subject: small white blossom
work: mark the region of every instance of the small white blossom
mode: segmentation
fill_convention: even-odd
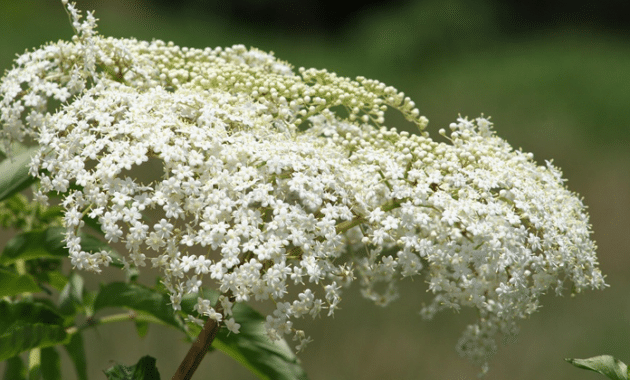
[[[235,322],[234,318],[230,318],[230,319],[225,320],[225,324],[229,331],[234,333],[238,335],[239,331],[241,325],[240,324]]]

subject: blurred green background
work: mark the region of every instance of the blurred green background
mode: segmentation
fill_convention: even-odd
[[[232,2],[120,0],[78,1],[80,10],[95,9],[102,35],[170,40],[181,46],[208,47],[243,44],[271,52],[297,66],[325,68],[345,76],[376,78],[403,91],[415,101],[423,115],[429,117],[432,136],[459,116],[491,115],[497,133],[517,148],[532,152],[539,163],[549,159],[562,168],[570,189],[582,195],[590,211],[602,269],[611,287],[605,291],[589,292],[574,298],[546,296],[541,310],[525,322],[516,343],[501,344],[486,379],[595,379],[604,377],[569,366],[562,358],[610,354],[630,364],[630,111],[630,29],[626,1],[573,2],[563,1],[504,2],[497,0],[475,0],[366,2],[352,13],[342,13],[337,4],[308,1],[241,0]],[[479,368],[458,357],[454,348],[460,334],[473,316],[470,312],[439,314],[435,321],[425,322],[416,313],[428,298],[422,278],[404,283],[400,300],[382,309],[361,298],[356,287],[347,291],[336,317],[298,323],[315,340],[300,356],[311,380],[362,379],[475,379]],[[115,361],[131,365],[146,353],[156,357],[163,379],[169,379],[189,347],[178,332],[152,325],[148,336],[139,340],[131,323],[117,326],[103,326],[87,334],[90,379],[104,379],[102,371]],[[51,40],[71,38],[71,28],[59,0],[1,0],[0,5],[0,71],[10,67],[15,54]],[[219,352],[206,356],[194,379],[253,379],[253,375]],[[389,114],[389,126],[407,129],[399,115]],[[65,366],[66,379],[75,378],[70,366]],[[91,276],[91,287],[105,278]],[[150,272],[142,280],[153,283]],[[116,270],[106,275],[121,278]]]

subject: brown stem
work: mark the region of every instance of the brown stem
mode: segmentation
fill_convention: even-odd
[[[209,317],[202,330],[184,358],[171,380],[190,380],[210,347],[219,330],[220,323]],[[214,308],[219,313],[223,313],[223,308],[221,304],[218,300]]]

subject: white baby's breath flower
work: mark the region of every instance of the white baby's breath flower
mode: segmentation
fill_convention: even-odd
[[[300,68],[297,72],[270,54],[238,45],[228,48],[203,49],[181,48],[169,42],[106,38],[97,34],[91,13],[82,23],[74,5],[66,4],[77,34],[71,42],[59,41],[20,56],[0,84],[0,135],[6,146],[32,135],[42,147],[31,163],[31,173],[40,179],[39,200],[52,190],[64,193],[66,240],[73,266],[95,271],[112,261],[107,252],[91,253],[80,250],[81,215],[98,220],[108,242],[124,241],[134,266],[143,266],[149,257],[153,267],[160,268],[174,308],[179,311],[182,295],[210,287],[221,291],[221,314],[206,299],[198,298],[196,313],[222,322],[235,334],[240,326],[232,317],[232,302],[273,300],[277,308],[266,317],[265,327],[272,340],[292,332],[302,349],[310,339],[293,326],[293,320],[308,315],[317,317],[323,309],[331,316],[339,306],[343,287],[349,286],[357,276],[364,296],[383,306],[397,298],[396,280],[423,274],[435,299],[421,311],[427,318],[446,308],[473,307],[479,312],[479,320],[468,327],[458,345],[459,352],[482,364],[496,349],[495,334],[514,334],[517,321],[539,309],[538,297],[552,289],[560,293],[565,283],[572,283],[574,292],[606,286],[598,265],[587,215],[580,199],[564,187],[561,172],[551,164],[537,166],[531,154],[515,151],[494,133],[488,118],[460,118],[450,125],[450,144],[434,142],[424,130],[428,121],[402,93],[377,81],[359,77],[353,80],[322,70]],[[384,110],[394,108],[418,127],[418,135],[385,128]],[[137,175],[151,164],[161,165],[161,173],[148,181]],[[145,218],[146,210],[161,216],[150,224]],[[47,109],[56,100],[62,104],[50,114]],[[332,111],[344,107],[347,117]],[[290,291],[291,285],[300,284],[299,292]]]

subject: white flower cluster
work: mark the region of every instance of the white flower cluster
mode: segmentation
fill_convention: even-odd
[[[559,293],[569,281],[574,292],[606,286],[598,265],[587,216],[579,198],[564,187],[560,172],[550,164],[537,167],[531,154],[513,150],[506,142],[495,136],[487,119],[463,120],[451,124],[450,144],[434,142],[423,129],[428,122],[405,95],[376,81],[359,78],[353,81],[322,70],[302,69],[296,75],[290,66],[267,53],[239,46],[203,50],[182,48],[171,43],[105,38],[95,33],[93,16],[83,23],[72,4],[67,5],[77,33],[72,42],[57,42],[21,56],[0,83],[2,136],[6,144],[31,135],[42,148],[32,162],[31,173],[40,179],[42,201],[49,190],[64,194],[66,241],[74,267],[97,271],[112,260],[106,252],[82,252],[79,235],[85,215],[98,220],[107,240],[126,244],[128,265],[160,267],[175,310],[183,296],[208,286],[219,290],[224,313],[218,313],[207,299],[198,298],[197,315],[225,321],[229,329],[239,332],[230,310],[234,302],[273,300],[277,309],[267,316],[266,329],[272,340],[293,332],[300,348],[310,340],[292,325],[296,318],[334,312],[340,301],[341,289],[358,277],[365,296],[383,306],[396,298],[396,279],[423,274],[435,300],[421,312],[429,318],[442,309],[477,308],[480,319],[466,330],[458,346],[461,353],[482,364],[496,348],[495,335],[516,333],[516,322],[539,309],[538,297],[552,289]],[[420,128],[419,136],[382,127],[386,108],[395,108]],[[162,168],[161,177],[143,182],[134,170],[157,162]],[[159,217],[148,223],[147,211]],[[202,247],[204,254],[191,254]]]

